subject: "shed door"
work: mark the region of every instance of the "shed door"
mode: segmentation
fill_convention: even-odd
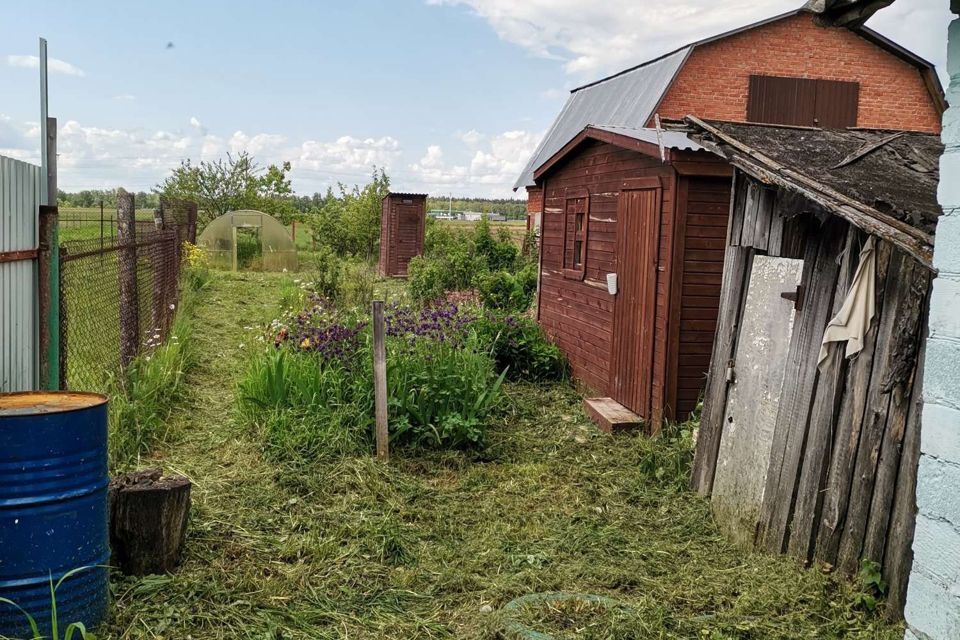
[[[719,525],[729,537],[747,547],[752,545],[760,510],[795,316],[794,303],[781,297],[781,293],[795,290],[802,280],[803,260],[755,255],[740,325],[733,368],[734,380],[729,388],[713,489],[713,508]],[[713,366],[727,367],[727,363],[714,363]]]
[[[613,399],[644,418],[650,418],[656,306],[656,289],[662,190],[658,179],[652,178],[649,187],[625,190],[619,196],[617,220],[617,249],[618,291],[615,303],[609,393]]]
[[[396,267],[399,274],[406,274],[409,261],[420,253],[421,222],[420,207],[416,204],[401,203],[396,205],[397,219],[396,255],[397,263]]]

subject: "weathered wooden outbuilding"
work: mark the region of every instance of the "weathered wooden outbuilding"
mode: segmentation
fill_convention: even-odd
[[[708,122],[688,118],[702,144],[727,158],[736,168],[716,335],[706,389],[692,484],[703,494],[711,494],[716,518],[727,534],[745,545],[821,561],[854,573],[866,559],[880,564],[890,585],[890,612],[901,612],[911,563],[919,441],[919,417],[925,317],[932,274],[933,236],[940,211],[936,198],[941,143],[936,135],[870,130],[831,130]]]
[[[612,429],[642,420],[655,430],[663,419],[683,419],[695,408],[709,362],[719,299],[732,167],[676,131],[599,126],[587,126],[535,171],[535,178],[544,195],[538,321],[567,354],[575,377],[594,394],[604,397],[588,399],[587,408],[602,427]]]
[[[379,273],[384,276],[406,276],[408,264],[413,257],[423,253],[427,194],[390,193],[384,197],[382,204]]]

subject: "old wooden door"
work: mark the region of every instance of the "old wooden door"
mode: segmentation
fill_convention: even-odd
[[[609,391],[610,397],[644,418],[650,417],[656,306],[656,290],[661,214],[662,189],[658,178],[645,178],[631,182],[631,188],[621,191],[618,202],[616,250],[617,254],[618,292],[615,300]]]
[[[801,280],[804,260],[755,255],[740,324],[735,357],[732,363],[732,380],[728,393],[713,489],[713,509],[719,525],[730,538],[746,547],[751,546],[759,519],[771,449],[795,316],[794,303],[780,296],[784,292],[795,291]]]
[[[395,205],[397,218],[397,230],[395,246],[396,273],[406,276],[410,260],[421,253],[420,239],[423,238],[421,208],[417,203],[409,204],[404,202]]]

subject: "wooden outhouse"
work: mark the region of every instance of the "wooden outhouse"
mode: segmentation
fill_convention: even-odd
[[[415,256],[423,253],[427,194],[390,193],[384,197],[382,204],[379,273],[384,276],[406,276],[409,262]]]
[[[718,307],[732,167],[677,131],[588,125],[535,171],[535,178],[544,198],[540,263],[539,323],[566,353],[576,378],[595,397],[587,399],[587,409],[602,428],[611,429],[643,421],[655,431],[662,419],[683,419],[695,408],[708,366]]]
[[[805,561],[815,559],[854,574],[866,559],[880,565],[889,584],[888,611],[902,611],[911,560],[919,447],[923,341],[932,268],[933,237],[940,212],[936,197],[941,144],[937,135],[871,130],[832,130],[710,122],[689,118],[701,143],[727,158],[736,168],[716,335],[705,394],[692,484],[703,494],[711,494],[716,519],[725,533],[745,546],[795,554]]]

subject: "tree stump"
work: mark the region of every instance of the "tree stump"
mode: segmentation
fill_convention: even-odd
[[[160,574],[172,572],[180,565],[190,507],[191,482],[186,478],[179,476],[163,477],[160,469],[150,469],[121,475],[111,480],[109,487],[110,538],[112,553],[112,564],[128,575]]]

